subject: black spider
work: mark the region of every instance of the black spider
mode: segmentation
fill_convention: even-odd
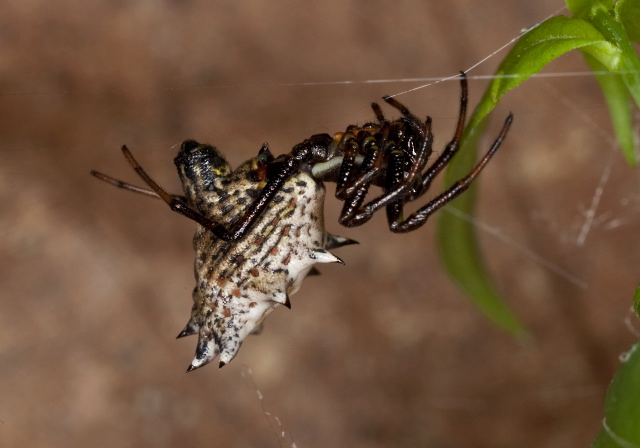
[[[247,207],[243,215],[228,228],[188,206],[183,196],[169,194],[148,175],[125,146],[121,147],[124,155],[137,173],[153,191],[140,188],[95,171],[92,175],[115,186],[162,199],[175,211],[195,221],[221,239],[230,242],[241,240],[252,227],[266,207],[276,196],[288,178],[300,171],[308,172],[319,181],[336,182],[335,197],[345,202],[339,220],[342,225],[349,227],[358,226],[368,221],[378,209],[385,207],[390,230],[397,233],[410,232],[422,226],[433,213],[465,191],[498,149],[506,135],[513,120],[513,114],[508,115],[500,133],[488,151],[470,173],[406,218],[402,215],[405,203],[416,200],[428,190],[432,181],[451,160],[459,148],[466,118],[468,91],[466,76],[461,72],[461,93],[459,117],[454,137],[435,161],[427,168],[427,162],[432,152],[433,137],[430,116],[424,122],[414,115],[402,104],[391,97],[383,97],[384,101],[401,112],[402,117],[392,121],[387,120],[378,104],[371,103],[378,122],[360,126],[350,125],[343,133],[314,135],[293,147],[291,152],[274,158],[265,142],[257,158],[259,166],[265,170],[266,184],[252,204]],[[365,203],[365,198],[371,185],[382,187],[382,194]],[[196,141],[188,140],[182,144],[181,154],[191,147],[201,147]]]

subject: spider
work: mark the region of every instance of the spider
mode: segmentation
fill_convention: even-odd
[[[265,142],[257,155],[233,171],[216,147],[190,140],[184,141],[174,162],[182,182],[185,196],[169,194],[149,176],[126,146],[121,147],[125,158],[151,190],[137,187],[96,171],[92,175],[117,187],[161,199],[177,212],[199,224],[194,238],[196,287],[193,292],[194,303],[190,319],[178,338],[198,333],[199,338],[195,356],[187,372],[203,366],[219,355],[221,367],[234,358],[247,334],[259,332],[263,321],[277,305],[291,306],[289,296],[297,291],[306,275],[316,273],[314,263],[343,262],[327,250],[356,242],[324,231],[324,182],[336,182],[335,198],[345,201],[338,221],[346,227],[364,225],[380,208],[385,208],[390,231],[398,233],[409,232],[422,226],[433,213],[465,191],[501,145],[513,120],[512,114],[508,115],[498,137],[470,173],[406,218],[403,213],[404,205],[419,198],[427,192],[433,180],[450,161],[459,148],[465,122],[468,99],[468,88],[465,74],[461,73],[460,111],[454,137],[431,165],[426,165],[432,152],[433,136],[429,116],[423,122],[393,97],[383,97],[385,102],[399,111],[403,117],[388,121],[377,103],[371,105],[377,121],[358,126],[352,125],[335,135],[317,134],[294,146],[290,153],[274,157]],[[371,184],[382,188],[382,194],[365,202]]]

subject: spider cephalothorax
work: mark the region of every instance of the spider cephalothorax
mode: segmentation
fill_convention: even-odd
[[[323,215],[324,197],[324,181],[337,183],[335,197],[345,202],[338,221],[348,227],[363,225],[379,208],[385,208],[390,228],[393,232],[409,232],[423,225],[431,214],[466,190],[499,147],[511,124],[512,116],[508,116],[500,134],[489,150],[469,174],[406,218],[402,215],[404,204],[420,197],[428,190],[433,179],[449,162],[460,146],[467,108],[467,81],[462,73],[460,112],[454,137],[432,164],[426,167],[432,151],[431,119],[421,120],[395,99],[384,96],[386,102],[401,112],[402,118],[388,121],[377,104],[371,104],[378,122],[348,127],[345,132],[315,135],[295,146],[291,152],[274,158],[265,143],[256,156],[233,171],[217,148],[190,140],[185,141],[174,161],[183,185],[184,196],[168,194],[146,173],[126,147],[122,148],[125,156],[138,174],[153,191],[131,185],[94,171],[93,175],[116,186],[162,199],[175,211],[197,222],[198,226],[194,239],[196,284],[191,318],[179,337],[198,334],[199,338],[196,353],[188,371],[207,364],[219,354],[221,366],[233,359],[246,336],[259,329],[264,318],[278,305],[290,306],[289,296],[296,292],[314,263],[342,262],[327,250],[355,242],[325,232]],[[382,193],[373,199],[364,202],[371,185],[381,187]]]

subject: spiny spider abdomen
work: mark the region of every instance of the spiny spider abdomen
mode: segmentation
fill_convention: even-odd
[[[194,303],[191,318],[179,337],[197,334],[199,338],[196,353],[188,372],[206,364],[220,354],[220,366],[232,360],[246,336],[257,329],[265,318],[279,305],[290,307],[289,296],[295,293],[315,263],[342,262],[326,250],[352,241],[325,234],[323,212],[325,190],[323,185],[303,171],[289,178],[246,235],[237,243],[224,241],[205,228],[199,226],[194,237],[196,286],[193,292]],[[264,187],[265,179],[260,157],[249,160],[232,172],[220,154],[210,146],[189,142],[184,145],[175,161],[183,183],[188,206],[226,226],[236,221]]]

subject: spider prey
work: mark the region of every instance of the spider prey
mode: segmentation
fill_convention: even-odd
[[[198,223],[194,238],[196,287],[193,292],[194,303],[189,321],[178,337],[199,334],[195,356],[187,372],[203,366],[219,355],[221,367],[233,359],[248,334],[259,331],[263,320],[279,305],[291,306],[289,296],[298,290],[305,276],[315,271],[314,263],[343,262],[327,250],[356,242],[325,232],[323,215],[324,181],[336,183],[336,198],[345,202],[339,220],[343,226],[358,226],[368,221],[378,209],[385,207],[390,230],[398,233],[412,231],[423,225],[430,215],[466,190],[500,146],[514,118],[509,114],[497,139],[470,173],[406,218],[403,214],[403,205],[422,196],[428,189],[433,179],[449,162],[459,148],[465,121],[468,97],[466,76],[462,73],[459,117],[454,137],[431,165],[426,166],[432,151],[433,136],[429,116],[423,122],[393,97],[384,97],[385,102],[400,111],[402,117],[392,121],[387,120],[376,102],[371,105],[378,121],[360,126],[353,125],[335,135],[317,134],[295,146],[290,153],[274,158],[265,142],[257,155],[234,170],[215,147],[190,140],[184,141],[174,161],[184,189],[184,196],[169,194],[148,175],[125,146],[123,154],[151,191],[129,184],[92,170],[92,175],[115,186],[161,199],[175,211]],[[365,202],[370,185],[381,187],[381,194]]]

